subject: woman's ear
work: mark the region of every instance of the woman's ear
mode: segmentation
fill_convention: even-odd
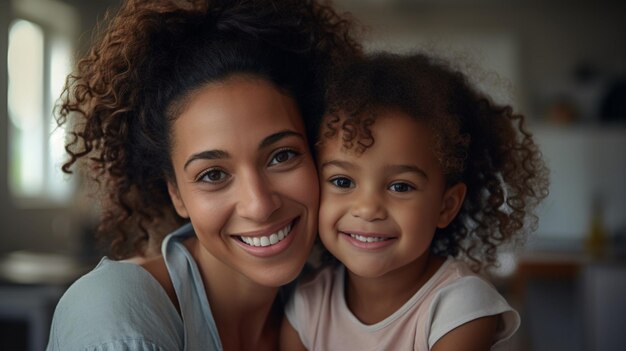
[[[185,218],[189,218],[188,213],[180,195],[180,193],[176,183],[172,180],[168,180],[167,183],[168,191],[171,198],[176,211],[179,216]]]
[[[460,182],[450,187],[444,192],[443,199],[443,205],[439,215],[439,219],[437,223],[437,228],[444,228],[449,225],[459,212],[461,208],[466,194],[467,188],[465,184]]]

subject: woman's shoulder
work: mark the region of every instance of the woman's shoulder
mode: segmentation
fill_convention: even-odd
[[[142,267],[133,263],[111,260],[105,257],[100,262],[94,269],[77,280],[66,291],[59,303],[61,307],[66,305],[71,306],[79,304],[91,304],[98,305],[105,302],[112,307],[139,299],[149,298],[147,302],[154,300],[158,301],[165,296],[160,284]]]
[[[164,259],[163,256],[157,256],[146,261],[141,264],[141,267],[147,271],[159,284],[162,287],[172,303],[180,314],[180,309],[178,300],[175,289]]]
[[[177,348],[182,341],[182,323],[178,314],[161,285],[143,268],[133,263],[114,261],[104,258],[96,268],[79,279],[68,288],[56,307],[52,324],[49,349],[55,350],[54,345],[59,345],[59,349],[81,349],[87,346],[108,345],[116,345],[120,342],[146,342],[165,348],[171,347]]]

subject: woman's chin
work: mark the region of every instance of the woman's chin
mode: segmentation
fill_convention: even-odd
[[[290,283],[296,279],[301,271],[303,264],[296,267],[292,267],[281,269],[271,269],[256,273],[254,277],[250,277],[258,284],[265,287],[272,288],[278,288],[282,286],[286,285]]]

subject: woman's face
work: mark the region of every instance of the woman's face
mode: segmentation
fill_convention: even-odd
[[[210,84],[193,93],[184,111],[174,123],[172,133],[172,158],[176,181],[169,182],[169,190],[178,214],[190,219],[203,250],[236,273],[264,286],[280,286],[294,279],[300,271],[308,255],[316,235],[319,192],[315,166],[308,146],[303,122],[295,101],[266,80],[244,76],[233,76],[221,82]]]

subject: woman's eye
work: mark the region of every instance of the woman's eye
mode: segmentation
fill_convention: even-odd
[[[297,156],[298,154],[296,151],[288,149],[284,150],[282,150],[274,154],[274,155],[270,161],[269,165],[275,165],[283,163],[288,161],[293,158]]]
[[[209,183],[217,183],[222,182],[227,179],[230,175],[222,170],[218,169],[210,169],[203,173],[198,179],[201,181]]]
[[[349,179],[344,177],[337,177],[330,180],[330,183],[337,187],[342,188],[352,188],[354,187],[354,183]]]
[[[407,192],[415,189],[414,187],[406,183],[394,183],[389,186],[389,190],[396,192]]]

